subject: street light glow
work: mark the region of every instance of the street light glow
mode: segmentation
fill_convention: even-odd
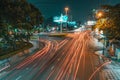
[[[98,17],[101,17],[102,15],[102,13],[100,11],[98,14]]]
[[[96,17],[99,18],[103,17],[104,13],[103,11],[99,11],[96,13]]]
[[[65,11],[66,15],[67,15],[69,8],[67,7],[65,7]]]

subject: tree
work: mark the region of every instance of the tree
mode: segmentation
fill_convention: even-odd
[[[20,29],[23,30],[23,29],[29,33],[31,29],[32,29],[34,25],[37,25],[42,24],[43,20],[42,14],[41,13],[34,5],[30,4],[25,0],[0,0],[0,33],[4,33],[2,32],[6,33],[1,35],[3,35],[4,38],[6,35],[4,35],[9,33],[8,32],[8,25],[11,25],[12,27],[12,29],[15,29],[16,28],[20,30]],[[16,39],[21,42],[21,44],[24,43],[22,39],[24,38],[24,36],[20,36],[24,34],[22,33],[18,34],[20,35],[17,34],[18,35],[14,34],[17,32],[14,32],[13,35],[15,36],[19,36],[19,38]],[[10,39],[13,39],[12,41],[14,42],[15,39],[13,38],[17,38],[15,37]],[[9,35],[7,35],[8,37],[12,37]],[[8,42],[10,42],[9,40]]]
[[[120,17],[119,19],[120,15],[120,4],[118,4],[114,6],[108,5],[103,5],[101,8],[104,13],[104,16],[98,19],[98,20],[95,26],[96,27],[100,29],[104,30],[104,32],[108,38],[111,38],[120,39],[120,31],[119,33],[120,29]]]

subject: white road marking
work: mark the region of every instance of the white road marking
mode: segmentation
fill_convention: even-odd
[[[15,80],[19,80],[22,76],[18,76]]]
[[[51,71],[54,67],[53,65],[51,68]]]

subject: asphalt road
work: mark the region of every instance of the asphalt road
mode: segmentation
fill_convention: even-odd
[[[45,43],[45,47],[43,49],[28,57],[23,61],[18,64],[18,65],[14,67],[4,71],[4,72],[1,77],[0,75],[0,80],[101,80],[101,78],[99,70],[102,66],[108,63],[109,63],[109,61],[104,59],[104,57],[100,58],[101,57],[93,53],[96,47],[95,48],[94,39],[92,35],[91,37],[90,31],[84,31],[84,32],[68,34],[68,37],[64,39],[59,41],[59,39],[57,40],[51,37],[44,37],[39,39],[40,41]]]

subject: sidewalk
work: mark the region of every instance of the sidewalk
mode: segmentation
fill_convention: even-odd
[[[104,48],[104,56],[106,57],[110,57],[108,58],[112,60],[112,63],[104,67],[100,76],[102,77],[101,80],[120,80],[120,60],[117,60],[110,55],[107,47],[105,50]],[[102,55],[103,55],[103,50],[99,51],[96,52],[98,53]]]
[[[106,80],[120,80],[120,63],[113,61],[112,62],[112,63],[106,66],[105,65],[104,72]]]
[[[96,42],[96,46],[97,44],[98,46],[102,44],[101,48],[102,47],[104,47],[104,49],[101,50],[96,52],[97,53],[98,53],[105,56],[106,57],[107,57],[112,60],[112,63],[103,67],[103,68],[100,72],[100,77],[101,79],[99,80],[120,80],[120,60],[117,60],[110,55],[109,51],[109,47],[105,48],[104,46],[102,42]]]

